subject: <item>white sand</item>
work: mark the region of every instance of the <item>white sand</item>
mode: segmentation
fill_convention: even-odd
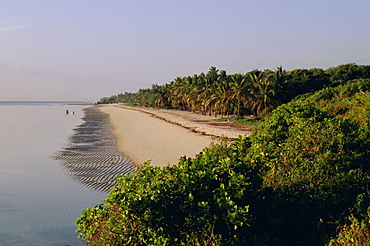
[[[240,134],[250,134],[250,131],[232,129],[228,129],[227,125],[217,126],[211,126],[203,121],[206,119],[209,120],[211,116],[203,116],[188,112],[182,112],[170,110],[159,110],[113,105],[109,105],[98,108],[103,112],[109,115],[113,129],[113,133],[117,141],[118,149],[128,157],[136,164],[141,164],[145,161],[151,159],[151,165],[164,166],[175,164],[181,156],[193,157],[201,151],[213,141],[214,137],[200,134],[195,132],[200,132],[217,136],[225,136],[233,138]]]

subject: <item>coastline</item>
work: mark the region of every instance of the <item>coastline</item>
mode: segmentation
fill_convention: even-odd
[[[112,128],[108,115],[100,111],[98,107],[89,107],[84,109],[84,123],[77,126],[74,130],[74,134],[69,137],[69,141],[62,150],[57,152],[51,156],[51,159],[60,161],[60,165],[64,170],[65,175],[69,176],[75,181],[81,184],[97,191],[108,192],[116,183],[116,179],[118,175],[134,173],[135,169],[133,162],[129,159],[123,153],[118,150],[115,137],[112,133]]]
[[[222,136],[229,138],[235,138],[241,134],[250,134],[250,130],[246,128],[235,126],[231,126],[226,123],[215,123],[208,121],[215,117],[196,114],[189,112],[169,110],[160,110],[137,107],[130,107],[116,104],[114,105],[106,105],[98,107],[99,110],[109,115],[110,123],[112,126],[112,132],[116,139],[118,150],[128,157],[132,161],[136,164],[141,164],[147,160],[151,160],[151,165],[158,166],[166,166],[176,164],[178,160],[181,156],[194,157],[215,139]]]

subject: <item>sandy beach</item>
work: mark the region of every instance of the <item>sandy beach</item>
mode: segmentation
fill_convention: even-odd
[[[189,112],[170,110],[161,110],[137,107],[130,107],[119,105],[105,105],[98,108],[103,112],[109,115],[110,121],[113,128],[113,134],[116,139],[119,151],[126,155],[130,160],[137,164],[141,164],[150,159],[152,165],[161,166],[165,166],[175,164],[181,156],[193,157],[200,152],[203,148],[207,146],[215,139],[222,136],[233,139],[242,134],[250,134],[250,129],[243,127],[233,126],[227,123],[223,123],[209,122],[216,117],[211,116],[206,116]]]

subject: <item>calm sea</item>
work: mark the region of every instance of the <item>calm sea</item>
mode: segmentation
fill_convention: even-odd
[[[74,105],[68,105],[64,102],[0,102],[0,245],[48,245],[84,245],[83,241],[77,238],[75,220],[81,213],[82,209],[101,203],[107,194],[102,192],[94,191],[74,181],[63,173],[60,163],[49,157],[61,149],[68,143],[68,137],[74,133],[73,128],[83,123],[83,108],[90,106]],[[76,114],[65,114],[65,110],[74,111]]]

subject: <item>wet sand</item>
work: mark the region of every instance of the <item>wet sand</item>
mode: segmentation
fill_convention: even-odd
[[[206,116],[189,112],[169,110],[159,110],[137,107],[130,107],[119,105],[106,105],[98,108],[103,112],[109,115],[110,121],[113,128],[113,134],[116,138],[118,149],[132,160],[135,164],[141,164],[150,159],[152,165],[161,166],[165,166],[175,164],[181,156],[193,157],[199,153],[203,148],[208,146],[215,138],[223,136],[230,138],[235,138],[241,134],[250,134],[250,129],[243,127],[234,126],[227,123],[222,123],[210,122],[209,120],[215,118],[212,116]]]

